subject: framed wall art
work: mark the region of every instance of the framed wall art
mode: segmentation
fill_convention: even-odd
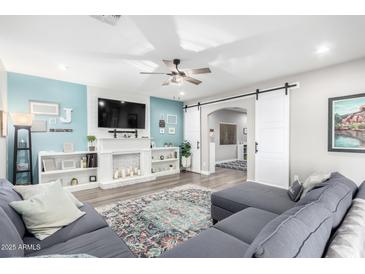
[[[337,152],[344,152],[365,153],[365,93],[360,94],[346,96],[330,98],[328,100],[328,151]]]
[[[224,123],[220,123],[220,135],[219,133],[220,139],[220,145],[230,145],[237,144],[237,125],[235,124]]]

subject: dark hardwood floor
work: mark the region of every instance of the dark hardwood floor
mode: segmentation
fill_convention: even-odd
[[[189,172],[182,173],[175,175],[161,177],[156,180],[148,182],[125,186],[117,188],[105,190],[99,189],[93,189],[76,192],[73,193],[80,201],[87,202],[95,207],[107,204],[121,200],[125,200],[168,189],[188,184],[192,184],[209,188],[213,190],[218,190],[246,182],[246,173],[241,171],[222,168],[217,168],[216,173],[209,176],[207,176]]]

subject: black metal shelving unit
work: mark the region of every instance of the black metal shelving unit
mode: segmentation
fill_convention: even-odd
[[[13,126],[15,127],[14,138],[14,145],[13,176],[13,184],[16,185],[18,181],[17,182],[18,177],[17,174],[26,173],[28,173],[28,182],[33,185],[33,181],[32,160],[32,152],[31,131],[31,127],[29,126]],[[18,170],[18,166],[19,154],[20,151],[24,151],[28,152],[28,168],[25,170]],[[27,147],[19,147],[19,130],[26,130],[28,133],[28,143]]]

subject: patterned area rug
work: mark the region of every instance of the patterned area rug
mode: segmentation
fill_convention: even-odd
[[[247,161],[239,160],[235,160],[237,161],[230,161],[217,164],[216,163],[216,167],[227,168],[238,170],[246,171],[247,169]]]
[[[187,185],[162,192],[155,193],[131,200],[123,201],[97,208],[98,211],[105,217],[107,222],[118,235],[128,246],[133,253],[138,257],[157,257],[165,251],[172,248],[178,244],[195,236],[200,232],[208,228],[212,225],[212,221],[210,217],[210,202],[211,190],[192,185]]]

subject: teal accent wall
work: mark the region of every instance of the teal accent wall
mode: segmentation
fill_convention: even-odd
[[[154,97],[150,97],[150,129],[151,137],[157,146],[159,147],[164,145],[164,143],[173,143],[174,146],[179,146],[183,141],[183,128],[184,122],[183,107],[183,103],[178,101],[170,100]],[[160,135],[159,121],[162,114],[166,122],[165,133]],[[167,114],[177,115],[177,125],[167,124]],[[168,127],[175,127],[176,133],[172,135],[168,133]]]
[[[59,117],[51,116],[34,116],[33,119],[49,121],[50,118],[57,118],[56,124],[48,124],[48,128],[68,128],[73,129],[73,133],[58,133],[48,132],[40,133],[36,132],[32,133],[33,172],[33,178],[34,182],[38,182],[38,151],[63,151],[63,144],[67,142],[74,144],[74,150],[87,150],[87,87],[83,85],[61,81],[26,75],[9,72],[7,74],[8,88],[8,109],[9,113],[16,112],[29,112],[29,100],[52,102],[60,104],[60,117],[64,116],[63,108],[72,108],[72,122],[68,124],[60,123]],[[12,181],[14,138],[14,128],[9,118],[8,133],[8,179]]]

